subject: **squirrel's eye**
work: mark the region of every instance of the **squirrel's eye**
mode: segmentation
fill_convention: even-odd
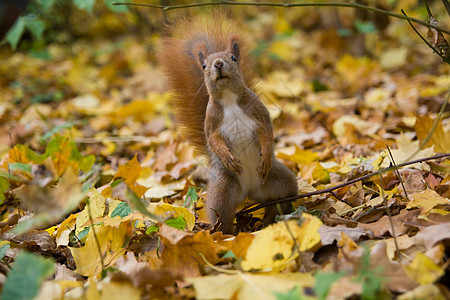
[[[233,55],[231,55],[231,59],[236,62],[237,60],[235,56]]]
[[[204,70],[206,67],[206,62],[203,62],[202,67]]]

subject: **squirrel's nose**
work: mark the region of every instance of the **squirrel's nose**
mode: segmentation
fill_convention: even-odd
[[[213,64],[216,69],[222,69],[224,64],[224,61],[221,59],[217,59],[213,62],[215,63]]]

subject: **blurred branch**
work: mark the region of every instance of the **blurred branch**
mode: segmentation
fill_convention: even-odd
[[[222,0],[223,1],[213,1],[205,3],[195,3],[180,5],[164,6],[164,5],[141,3],[131,3],[113,2],[113,5],[129,5],[156,8],[164,10],[169,10],[185,8],[218,5],[229,5],[252,6],[262,6],[283,7],[287,8],[292,7],[344,7],[357,8],[375,12],[397,18],[406,20],[420,24],[428,28],[432,28],[450,34],[450,30],[445,29],[438,26],[433,25],[421,20],[409,17],[377,8],[353,2],[347,3],[336,3],[332,2],[316,3],[280,3],[260,2],[256,3],[250,2],[238,2]]]
[[[448,15],[450,16],[450,4],[448,0],[442,0],[444,6],[446,10]]]
[[[442,55],[440,51],[438,50],[427,41],[417,30],[408,18],[407,20],[408,22],[413,29],[420,38],[431,48],[434,52],[440,56],[443,61],[449,64],[450,64],[450,62],[449,58]],[[407,18],[407,16],[403,9],[401,9],[401,11]]]

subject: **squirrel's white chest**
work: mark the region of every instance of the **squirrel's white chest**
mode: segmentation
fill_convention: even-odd
[[[251,189],[260,183],[257,170],[260,160],[260,147],[256,133],[257,127],[256,122],[247,115],[237,103],[237,95],[231,92],[224,92],[221,102],[223,106],[223,120],[220,129],[221,134],[223,135],[228,145],[232,150],[233,154],[239,158],[243,168],[243,172],[240,177],[243,188]]]

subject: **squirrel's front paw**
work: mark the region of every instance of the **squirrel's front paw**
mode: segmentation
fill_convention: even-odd
[[[262,154],[261,159],[259,166],[257,170],[259,174],[259,176],[262,182],[262,184],[264,184],[266,180],[272,165],[272,160],[271,155],[263,155]]]
[[[229,153],[228,153],[222,157],[222,160],[226,168],[228,169],[237,175],[238,175],[242,174],[243,168],[241,163],[239,159],[234,157],[230,151]]]

